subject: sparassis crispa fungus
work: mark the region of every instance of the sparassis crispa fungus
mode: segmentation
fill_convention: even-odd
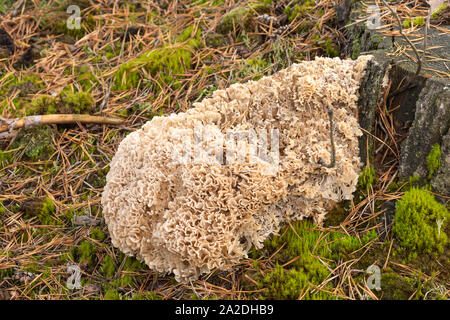
[[[356,60],[321,58],[296,64],[273,75],[242,84],[234,84],[225,90],[216,90],[210,98],[194,104],[187,112],[154,118],[122,141],[111,163],[102,198],[103,213],[114,245],[128,255],[133,255],[158,272],[173,272],[178,281],[197,279],[200,274],[219,268],[225,269],[246,257],[251,247],[262,247],[263,241],[276,232],[286,221],[312,217],[317,224],[321,224],[329,210],[339,201],[351,198],[356,185],[361,165],[359,157],[358,138],[362,133],[358,126],[357,113],[358,90],[369,56],[362,56]],[[329,110],[333,111],[335,164],[329,167],[322,164],[331,162],[331,152]]]

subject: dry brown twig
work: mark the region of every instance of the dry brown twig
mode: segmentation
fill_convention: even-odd
[[[427,19],[426,19],[424,35],[423,50],[422,59],[425,60],[427,44],[428,32],[429,27],[430,23],[431,15],[431,5],[428,9]]]
[[[96,116],[80,114],[52,114],[50,115],[41,115],[22,117],[23,118],[6,119],[4,118],[0,119],[0,137],[5,136],[10,136],[13,134],[13,130],[20,128],[25,128],[25,129],[46,124],[74,124],[78,122],[81,123],[92,123],[103,124],[118,125],[123,124],[124,120],[116,118]]]

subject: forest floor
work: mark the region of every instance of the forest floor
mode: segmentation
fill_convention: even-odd
[[[336,15],[335,6],[339,1],[326,0],[258,1],[210,0],[187,1],[165,0],[146,1],[90,0],[0,1],[0,119],[49,114],[91,114],[123,119],[123,125],[89,124],[51,124],[0,135],[0,299],[449,299],[450,261],[447,237],[436,251],[426,252],[417,245],[414,250],[405,250],[393,229],[396,201],[414,189],[414,179],[401,182],[397,178],[400,136],[393,131],[391,108],[387,99],[378,114],[373,157],[363,171],[353,200],[340,204],[329,214],[324,226],[316,226],[310,221],[295,222],[282,229],[279,234],[267,240],[263,249],[252,251],[248,258],[226,271],[218,270],[187,283],[177,283],[172,275],[159,275],[134,258],[125,256],[112,246],[102,214],[100,200],[110,162],[121,140],[153,117],[187,110],[192,104],[233,83],[259,79],[297,62],[320,56],[354,58],[360,53],[349,52],[350,36]],[[398,10],[406,28],[412,33],[423,26],[426,11],[417,0],[412,6],[398,5]],[[80,29],[69,29],[67,21],[77,11],[66,12],[68,5],[79,6],[81,19]],[[387,14],[382,17],[386,26],[395,24],[395,19]],[[427,189],[426,193],[445,203],[449,200]],[[80,286],[70,287],[76,277],[80,270]],[[381,35],[389,36],[390,28],[382,28]],[[442,234],[449,234],[448,223],[444,223]],[[431,21],[439,26],[439,16]]]

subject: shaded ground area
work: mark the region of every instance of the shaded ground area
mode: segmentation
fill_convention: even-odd
[[[398,180],[399,144],[405,136],[394,125],[395,104],[386,97],[378,109],[373,134],[375,138],[354,199],[335,208],[322,228],[308,221],[294,222],[267,241],[263,249],[252,252],[248,259],[226,271],[218,270],[191,283],[177,283],[171,275],[158,275],[133,258],[126,257],[111,245],[99,203],[110,161],[122,139],[154,116],[187,110],[192,103],[210,95],[215,89],[271,74],[296,62],[320,56],[356,57],[365,51],[377,49],[379,41],[374,39],[366,47],[361,39],[363,32],[353,33],[346,27],[345,10],[334,10],[339,1],[232,1],[210,0],[186,1],[64,1],[0,3],[0,114],[4,119],[31,115],[69,113],[122,117],[126,125],[116,127],[96,124],[48,125],[20,131],[13,137],[0,137],[0,299],[265,299],[447,299],[449,286],[448,199],[427,186],[440,166],[440,154],[435,147],[429,155],[428,180],[418,182],[414,177]],[[412,9],[399,10],[403,22],[410,19],[410,33],[423,28],[424,9],[414,0]],[[77,4],[81,11],[81,29],[68,29],[66,7]],[[367,270],[373,264],[380,268],[381,290],[371,287]],[[377,33],[382,40],[390,36],[388,29],[396,22],[387,14],[383,19],[386,27]],[[437,31],[446,20],[447,8],[431,19]],[[74,266],[80,269],[81,286],[72,288],[66,284],[75,278]],[[397,54],[412,55],[406,46],[398,48]],[[405,202],[404,211],[394,204],[399,198]],[[441,70],[440,77],[448,78],[449,71]],[[418,225],[417,229],[404,233],[412,225]],[[367,17],[362,7],[359,14]]]

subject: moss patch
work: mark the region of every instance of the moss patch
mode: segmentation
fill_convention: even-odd
[[[252,81],[253,80],[256,81],[260,79],[263,75],[267,74],[269,63],[266,61],[260,58],[251,58],[245,60],[240,64],[239,71],[239,79],[242,79],[250,77]]]
[[[19,96],[22,97],[36,92],[44,87],[42,80],[36,76],[32,75],[25,76],[21,77],[15,75],[11,75],[6,78],[2,80],[2,85],[0,89],[0,95],[5,97],[8,95],[13,93],[13,91],[19,91]]]
[[[358,187],[363,189],[365,191],[369,190],[376,181],[375,174],[375,170],[373,165],[372,165],[367,164],[364,168],[360,174],[358,181]]]
[[[344,221],[346,216],[347,216],[346,207],[345,209],[344,203],[338,203],[328,214],[327,212],[325,223],[324,221],[324,226],[327,227],[334,226],[338,226]]]
[[[290,6],[289,6],[285,8],[284,13],[288,15],[289,19],[289,21],[291,21],[297,18],[301,18],[305,16],[307,13],[311,13],[314,11],[313,9],[315,5],[315,1],[313,0],[297,0],[292,2],[291,1]]]
[[[265,249],[274,252],[283,247],[274,257],[276,264],[275,268],[263,276],[258,274],[254,275],[258,282],[258,289],[267,288],[261,295],[261,298],[278,299],[295,299],[304,294],[304,299],[330,299],[335,298],[332,294],[317,290],[313,287],[322,283],[330,274],[329,269],[320,261],[318,257],[327,262],[331,268],[335,267],[340,256],[349,256],[373,239],[377,237],[376,232],[370,232],[361,237],[361,239],[336,232],[326,234],[320,231],[310,221],[304,220],[293,223],[293,231],[289,226],[281,236],[276,236],[265,242]],[[331,289],[331,283],[325,288]]]
[[[92,31],[96,27],[96,22],[94,18],[91,14],[85,14],[80,10],[80,28],[74,28],[68,27],[68,22],[69,20],[75,12],[67,13],[67,8],[71,5],[77,5],[82,10],[86,8],[90,5],[89,2],[85,3],[87,1],[59,1],[48,5],[48,11],[41,16],[39,25],[41,29],[55,35],[65,35],[77,39]]]
[[[440,145],[438,144],[434,144],[428,156],[427,155],[427,160],[428,174],[429,172],[428,178],[431,179],[434,174],[441,164],[441,152]]]
[[[77,249],[77,253],[79,258],[79,262],[83,264],[92,265],[94,264],[95,258],[95,249],[93,245],[87,240],[83,240]]]
[[[252,27],[252,21],[255,16],[256,15],[270,12],[270,5],[265,3],[257,2],[255,3],[251,3],[246,6],[242,7],[235,8],[230,11],[223,16],[218,25],[217,30],[219,33],[226,34],[236,29],[238,31],[242,30],[249,31]]]
[[[205,42],[208,47],[217,48],[227,45],[227,41],[224,35],[218,33],[212,32],[210,33],[208,33],[205,38]]]
[[[103,263],[101,267],[101,271],[105,276],[109,278],[113,277],[116,271],[116,267],[113,259],[108,255],[105,258]]]
[[[163,299],[154,292],[147,292],[141,293],[137,292],[139,293],[134,293],[132,297],[133,300],[161,300]]]
[[[114,90],[125,90],[138,86],[142,79],[146,79],[140,75],[140,69],[143,69],[151,74],[156,80],[156,91],[159,91],[162,86],[172,85],[175,90],[182,85],[178,80],[180,74],[184,74],[186,69],[191,67],[191,51],[182,47],[165,47],[152,50],[145,53],[141,56],[130,61],[122,65],[116,73]],[[151,84],[155,83],[152,80]]]
[[[202,44],[200,40],[201,32],[200,28],[198,27],[195,31],[195,27],[196,26],[192,25],[185,29],[180,33],[176,39],[177,44],[178,43],[184,43],[186,42],[191,48],[196,49],[202,46]]]
[[[110,289],[106,291],[103,298],[105,299],[103,300],[121,300],[121,297],[119,293],[116,289]]]
[[[31,128],[27,130],[22,130],[18,135],[15,141],[12,146],[13,149],[17,148],[24,147],[24,155],[26,160],[39,161],[45,160],[49,160],[54,151],[55,151],[52,144],[52,130],[48,125]]]
[[[46,95],[40,96],[32,100],[26,111],[26,115],[56,114],[67,114],[72,113],[79,114],[93,112],[95,103],[93,98],[90,93],[81,91],[77,92],[72,92],[68,90],[64,90],[56,97]]]
[[[97,241],[102,241],[104,240],[106,236],[104,232],[99,228],[101,227],[96,227],[92,229],[90,234],[92,239],[99,240]]]
[[[414,294],[416,282],[413,278],[402,276],[394,272],[382,272],[381,278],[382,298],[385,300],[406,300]]]
[[[15,114],[18,109],[20,115],[24,114],[20,114],[25,107],[29,101],[28,96],[34,94],[40,90],[44,88],[43,82],[37,77],[33,75],[22,76],[18,75],[10,75],[0,80],[0,115],[5,110],[7,105],[10,104],[12,107],[9,108],[7,113]],[[15,95],[15,98],[8,101],[6,97]]]
[[[450,216],[446,207],[436,201],[433,195],[423,189],[413,188],[406,192],[401,199],[397,201],[393,230],[398,240],[402,250],[406,250],[409,254],[409,258],[416,258],[418,251],[435,255],[442,254],[447,243],[448,239],[444,230]]]
[[[23,202],[21,206],[20,205],[20,210],[24,212],[26,219],[31,218],[34,216],[38,217],[41,224],[46,225],[56,225],[57,221],[53,216],[55,212],[55,207],[52,201],[48,196],[44,198],[39,198]]]
[[[433,12],[432,13],[431,18],[433,19],[437,19],[445,12],[448,7],[448,5],[447,3],[443,3]]]
[[[146,52],[140,56],[121,65],[115,74],[115,82],[112,90],[126,90],[134,87],[143,86],[153,86],[154,91],[159,92],[163,86],[170,86],[174,89],[178,89],[182,86],[180,80],[187,69],[191,68],[192,60],[192,52],[202,46],[200,38],[201,34],[200,28],[194,29],[193,24],[181,32],[175,40],[176,44],[154,49]],[[149,78],[141,74],[145,72],[150,73],[153,79],[147,82],[143,79]]]
[[[412,26],[422,26],[425,24],[425,20],[424,17],[415,17],[417,18],[409,19],[405,19],[403,22],[403,27],[405,28],[409,28]]]

